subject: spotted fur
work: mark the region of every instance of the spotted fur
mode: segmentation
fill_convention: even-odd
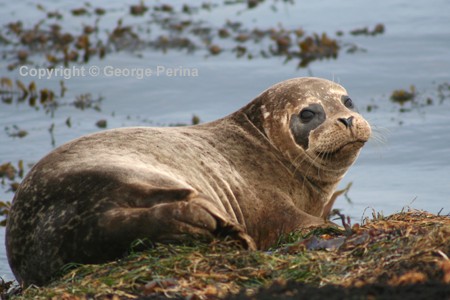
[[[22,182],[13,201],[7,225],[6,246],[10,265],[17,279],[25,285],[33,284],[42,285],[52,280],[66,263],[101,263],[119,258],[125,254],[130,244],[138,238],[147,238],[155,242],[179,242],[191,236],[207,238],[229,235],[238,240],[246,247],[264,249],[272,245],[280,235],[303,226],[323,223],[332,205],[334,189],[344,174],[357,157],[360,149],[370,136],[370,126],[358,113],[343,104],[348,94],[340,85],[319,78],[297,78],[274,85],[237,112],[214,122],[188,127],[160,128],[141,127],[114,129],[81,137],[57,148],[37,163]],[[304,124],[292,121],[305,107],[322,108],[324,118],[305,129]],[[350,127],[338,119],[353,117]]]

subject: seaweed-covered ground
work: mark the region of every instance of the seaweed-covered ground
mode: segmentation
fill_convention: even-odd
[[[22,299],[161,299],[169,298],[180,299],[393,299],[450,299],[450,217],[434,215],[421,211],[408,211],[385,217],[379,215],[370,220],[366,219],[362,225],[344,223],[344,228],[329,227],[309,228],[283,238],[278,245],[269,251],[247,251],[240,248],[231,241],[214,241],[210,243],[194,242],[190,245],[158,245],[141,252],[131,252],[125,259],[101,265],[67,266],[66,274],[59,280],[44,288],[30,287],[22,291],[8,283],[4,284],[3,297],[9,297],[16,293],[15,297]]]

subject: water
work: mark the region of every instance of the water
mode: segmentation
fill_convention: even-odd
[[[213,58],[204,51],[191,53],[170,51],[166,54],[145,49],[137,53],[123,52],[108,55],[104,60],[92,59],[87,66],[96,65],[102,67],[109,65],[119,68],[170,66],[199,69],[199,77],[153,77],[142,79],[119,77],[81,77],[65,80],[68,90],[64,101],[69,102],[82,93],[90,93],[95,97],[104,97],[100,112],[92,110],[79,111],[72,106],[60,106],[53,116],[24,104],[0,104],[0,129],[16,125],[29,132],[25,138],[10,138],[4,130],[0,130],[0,163],[23,159],[26,164],[35,162],[53,148],[48,129],[53,122],[55,144],[59,145],[81,135],[100,130],[94,125],[98,119],[107,119],[108,128],[138,125],[164,125],[181,122],[189,123],[193,114],[199,115],[202,121],[209,121],[227,115],[247,103],[270,85],[288,78],[311,75],[335,80],[345,86],[361,111],[374,127],[376,137],[363,150],[357,162],[350,170],[342,182],[342,187],[353,181],[349,195],[353,204],[340,197],[335,205],[358,222],[364,214],[370,216],[373,209],[386,215],[401,210],[406,206],[434,212],[450,213],[450,181],[450,98],[438,105],[436,92],[439,84],[450,81],[450,3],[444,0],[422,1],[417,0],[373,1],[340,0],[298,2],[294,5],[269,1],[252,10],[246,10],[241,6],[228,6],[208,12],[202,11],[197,16],[211,26],[220,27],[226,20],[241,21],[249,27],[276,27],[280,23],[287,29],[302,27],[307,33],[324,31],[331,35],[339,29],[346,34],[340,39],[345,43],[354,43],[368,51],[351,54],[341,52],[337,60],[314,61],[307,69],[297,69],[295,62],[283,64],[283,58],[236,59],[229,51]],[[21,19],[26,24],[34,24],[44,15],[30,2],[10,2],[0,4],[0,18],[2,24]],[[403,113],[388,99],[394,89],[407,89],[413,84],[423,99],[430,95],[435,104]],[[128,15],[128,5],[101,1],[95,4],[108,9],[100,24],[102,28],[112,28],[121,16],[125,24],[145,24],[145,18],[135,18]],[[40,1],[49,10],[58,10],[65,15],[64,27],[79,32],[80,23],[92,24],[93,17],[70,18],[69,9],[78,8],[74,3],[50,1]],[[0,60],[0,77],[6,76],[28,82],[34,79],[39,87],[59,90],[59,79],[43,80],[21,77],[17,71],[8,72],[6,66],[10,60]],[[371,27],[382,22],[386,28],[385,34],[374,37],[348,35],[349,30],[367,26]],[[0,274],[12,279],[3,247],[0,251]],[[0,192],[0,200],[10,200],[13,196],[3,188]],[[377,105],[378,109],[366,112],[367,105]],[[72,123],[71,129],[64,124],[69,116]],[[4,240],[2,228],[0,239]]]

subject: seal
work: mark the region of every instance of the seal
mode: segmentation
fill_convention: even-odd
[[[113,129],[81,137],[57,148],[33,166],[19,187],[13,200],[6,228],[6,246],[9,263],[18,281],[25,285],[45,285],[58,275],[62,267],[69,263],[89,264],[106,262],[122,257],[127,251],[134,240],[147,238],[153,242],[170,243],[182,242],[189,238],[209,238],[229,236],[239,241],[248,249],[264,249],[275,243],[280,235],[305,226],[323,224],[333,204],[335,188],[357,156],[371,133],[370,125],[356,110],[345,89],[336,83],[318,78],[296,78],[273,85],[240,110],[216,121],[195,126],[162,128],[140,127]]]

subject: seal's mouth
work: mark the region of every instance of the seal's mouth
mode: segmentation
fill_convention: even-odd
[[[329,159],[333,158],[338,155],[343,154],[352,154],[359,150],[359,149],[363,147],[366,141],[362,140],[358,140],[350,142],[344,144],[336,149],[331,151],[325,151],[317,152],[316,154],[324,159]]]

